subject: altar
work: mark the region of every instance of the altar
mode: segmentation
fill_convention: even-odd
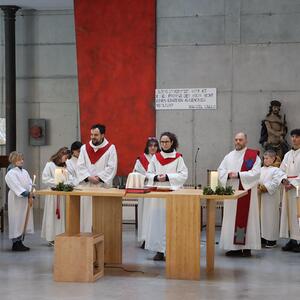
[[[237,191],[232,195],[203,195],[202,190],[192,189],[181,189],[176,191],[166,192],[152,192],[144,194],[126,194],[125,190],[99,188],[97,189],[89,189],[75,190],[71,192],[64,192],[48,190],[41,190],[36,192],[37,195],[61,195],[66,196],[66,231],[65,235],[74,236],[80,234],[80,196],[93,196],[93,234],[104,234],[104,263],[113,264],[122,264],[122,200],[133,198],[157,198],[166,200],[166,277],[171,279],[200,280],[200,245],[201,239],[200,200],[207,199],[206,256],[206,273],[213,273],[214,269],[215,235],[215,202],[223,200],[238,199],[247,193],[247,191]]]

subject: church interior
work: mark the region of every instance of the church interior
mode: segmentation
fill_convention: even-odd
[[[300,211],[300,125],[299,121],[300,75],[300,0],[4,0],[0,0],[0,299],[144,299],[280,299],[299,295]],[[67,165],[75,151],[78,163],[73,175]],[[271,167],[273,184],[262,181]],[[16,185],[26,181],[27,187],[15,192]],[[21,200],[24,205],[19,215],[20,204],[10,204]]]

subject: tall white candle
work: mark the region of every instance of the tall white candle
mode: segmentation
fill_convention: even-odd
[[[211,171],[210,174],[210,185],[211,189],[215,190],[218,185],[218,172],[216,171]]]
[[[34,173],[32,183],[34,186],[36,179],[36,175]]]
[[[299,186],[296,186],[296,197],[299,197]]]
[[[54,181],[56,185],[60,183],[64,183],[66,180],[66,170],[62,168],[56,168],[55,171]]]

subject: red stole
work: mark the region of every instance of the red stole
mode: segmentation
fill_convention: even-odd
[[[143,154],[139,157],[138,158],[139,160],[145,170],[146,171],[147,171],[149,163],[149,162],[145,154]]]
[[[172,162],[182,156],[182,154],[178,153],[175,154],[177,155],[173,158],[169,157],[168,158],[164,158],[160,152],[157,152],[155,155],[157,160],[158,160],[161,165],[166,165]]]
[[[86,146],[86,150],[90,160],[92,164],[95,164],[103,155],[109,148],[112,145],[109,143],[105,146],[101,148],[100,148],[95,152],[93,148],[90,144],[91,143],[87,143]]]
[[[251,188],[248,192],[248,194],[242,197],[237,200],[237,206],[235,224],[234,240],[234,244],[239,245],[245,245],[246,241],[247,224],[248,220],[249,211],[251,195]],[[256,158],[259,154],[259,150],[247,149],[244,155],[243,163],[240,171],[247,171],[251,170],[256,160]],[[239,190],[244,190],[240,179]]]

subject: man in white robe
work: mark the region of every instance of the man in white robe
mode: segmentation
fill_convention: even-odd
[[[23,155],[20,153],[15,151],[10,154],[9,159],[11,164],[5,177],[5,181],[9,188],[8,199],[8,213],[9,237],[13,243],[12,247],[12,251],[28,251],[30,248],[23,245],[22,240],[22,235],[26,226],[26,233],[34,233],[33,220],[33,213],[32,206],[33,196],[31,192],[32,188],[32,182],[30,177],[27,171],[23,167]],[[26,220],[27,210],[28,212],[27,223],[25,226]]]
[[[287,175],[287,179],[283,180],[284,190],[283,194],[281,216],[280,233],[280,237],[290,239],[286,245],[281,249],[284,251],[300,252],[300,246],[297,241],[300,241],[300,230],[297,215],[296,188],[300,186],[300,129],[295,129],[291,131],[291,135],[292,149],[286,153],[280,167]]]
[[[161,134],[160,141],[162,151],[155,154],[152,158],[148,167],[147,176],[149,186],[154,186],[164,188],[169,188],[172,190],[180,189],[188,178],[188,170],[181,155],[176,152],[178,145],[177,137],[174,134],[167,132]],[[156,260],[165,260],[164,256],[166,251],[166,214],[165,199],[150,199],[149,208],[149,216],[148,233],[146,237],[145,249],[157,252],[153,259]]]
[[[263,156],[264,165],[261,169],[261,174],[258,188],[258,192],[260,203],[261,231],[261,238],[262,246],[267,248],[271,248],[276,247],[279,236],[279,221],[280,195],[280,191],[281,181],[287,176],[280,168],[273,166],[276,161],[276,152],[272,150],[267,150]]]
[[[245,155],[247,152],[247,137],[245,133],[238,133],[235,137],[235,149],[225,156],[218,169],[219,179],[222,186],[233,186],[234,190],[238,190],[240,185],[244,190],[251,191],[247,222],[245,228],[240,228],[236,226],[237,209],[238,205],[238,200],[224,200],[224,210],[223,221],[220,240],[220,248],[227,250],[226,255],[229,256],[237,256],[246,257],[251,256],[251,249],[261,249],[260,227],[259,218],[259,211],[257,193],[257,187],[260,177],[261,161],[256,153],[254,158],[250,160],[245,161]],[[241,171],[243,165],[248,163],[250,161],[249,170],[247,171]],[[242,240],[242,242],[238,242],[237,240]],[[248,150],[255,151],[250,149]]]
[[[86,144],[81,147],[81,149],[77,164],[77,177],[82,187],[90,187],[94,188],[101,187],[112,187],[113,179],[117,171],[117,154],[115,146],[109,143],[105,136],[105,126],[100,124],[96,124],[91,127],[91,140]],[[81,197],[81,216],[80,222],[81,232],[92,232],[92,197],[86,196]]]

